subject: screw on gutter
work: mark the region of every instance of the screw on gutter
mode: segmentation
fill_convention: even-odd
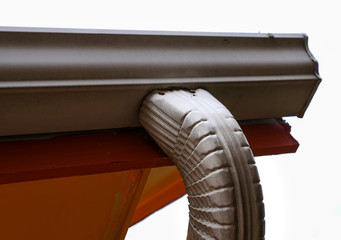
[[[274,34],[270,33],[267,34],[269,38],[275,38]]]
[[[192,93],[193,96],[195,96],[196,91],[194,89],[190,89],[189,92]]]
[[[160,90],[158,93],[161,95],[165,95],[165,91]]]

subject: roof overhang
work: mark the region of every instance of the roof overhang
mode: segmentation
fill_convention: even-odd
[[[302,117],[320,82],[317,63],[307,48],[307,36],[299,34],[237,34],[203,33],[148,32],[89,30],[0,28],[0,136],[118,128],[140,126],[138,119],[139,108],[145,96],[154,89],[180,88],[202,88],[207,90],[226,106],[238,120],[273,118],[281,118],[285,116],[295,116]]]
[[[29,193],[25,210],[37,209],[36,216],[45,216],[39,201],[35,201],[35,192],[26,191],[29,182],[41,192],[56,191],[53,184],[69,176],[60,189],[71,191],[79,191],[71,186],[72,180],[79,180],[78,175],[91,175],[96,177],[82,179],[84,186],[108,173],[117,172],[113,174],[115,181],[110,181],[111,190],[124,194],[114,206],[119,206],[109,231],[115,229],[123,236],[129,225],[137,222],[186,193],[181,177],[172,163],[141,128],[117,129],[139,126],[138,115],[141,104],[147,94],[156,89],[203,88],[207,90],[226,106],[238,120],[255,156],[295,152],[299,144],[290,134],[290,126],[279,119],[285,116],[295,116],[302,117],[320,81],[317,64],[307,47],[306,35],[267,34],[176,33],[172,32],[142,32],[62,29],[0,28],[0,156],[0,186],[22,186],[18,191],[21,197],[21,188]],[[61,204],[62,199],[45,200],[47,206],[58,206],[54,209],[63,213],[68,209]],[[38,226],[44,226],[45,231],[51,231],[51,225],[42,218],[43,222],[28,220]],[[82,217],[66,212],[70,221],[79,223]],[[12,204],[3,204],[3,209],[18,209],[14,200]],[[32,215],[20,210],[21,219]],[[11,226],[17,227],[17,223],[5,228],[12,234]],[[132,186],[136,186],[135,191],[124,191]],[[76,197],[74,203],[78,205],[81,199]],[[69,223],[61,219],[62,227]],[[130,217],[120,219],[117,214]],[[41,184],[49,183],[46,189]],[[86,199],[93,206],[92,199]],[[135,200],[128,203],[127,198]]]

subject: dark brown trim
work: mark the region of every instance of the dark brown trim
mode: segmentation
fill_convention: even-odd
[[[306,46],[307,37],[302,34],[260,34],[214,33],[155,32],[65,29],[7,28],[0,28],[0,136],[107,129],[115,128],[140,127],[137,117],[139,108],[145,96],[154,89],[180,88],[202,88],[207,90],[226,106],[238,120],[273,118],[281,118],[285,116],[301,116],[310,102],[320,80],[316,62]]]

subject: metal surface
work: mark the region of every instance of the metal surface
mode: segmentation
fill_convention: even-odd
[[[181,177],[175,166],[169,166],[165,167],[152,169],[140,200],[135,212],[132,222],[133,225],[151,214],[186,194],[186,190]],[[276,120],[266,120],[264,121],[254,121],[246,123],[242,123],[240,126],[249,143],[253,153],[256,156],[271,155],[275,154],[292,153],[296,152],[299,144],[290,134],[290,126],[284,122]]]
[[[176,165],[183,179],[188,196],[189,206],[189,217],[188,240],[202,239],[257,240],[264,239],[264,209],[262,192],[260,181],[252,152],[240,127],[229,111],[221,103],[205,90],[198,89],[190,92],[181,90],[167,91],[161,93],[155,91],[148,95],[141,108],[140,117],[141,123],[152,137]]]
[[[139,108],[145,96],[154,89],[163,88],[203,88],[211,92],[233,113],[237,120],[268,118],[280,118],[284,116],[302,116],[320,81],[316,62],[307,48],[307,39],[306,35],[185,33],[136,32],[88,30],[36,29],[24,28],[0,28],[0,136],[13,135],[130,127],[139,126],[138,117]]]

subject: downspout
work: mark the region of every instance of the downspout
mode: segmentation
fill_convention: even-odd
[[[174,161],[183,179],[188,196],[189,206],[189,216],[188,239],[192,240],[201,239],[257,240],[264,239],[265,224],[264,219],[264,209],[262,193],[259,177],[252,152],[240,127],[229,111],[207,91],[200,89],[189,91],[182,90],[166,91],[155,91],[148,95],[144,101],[140,113],[140,122],[166,154]]]

